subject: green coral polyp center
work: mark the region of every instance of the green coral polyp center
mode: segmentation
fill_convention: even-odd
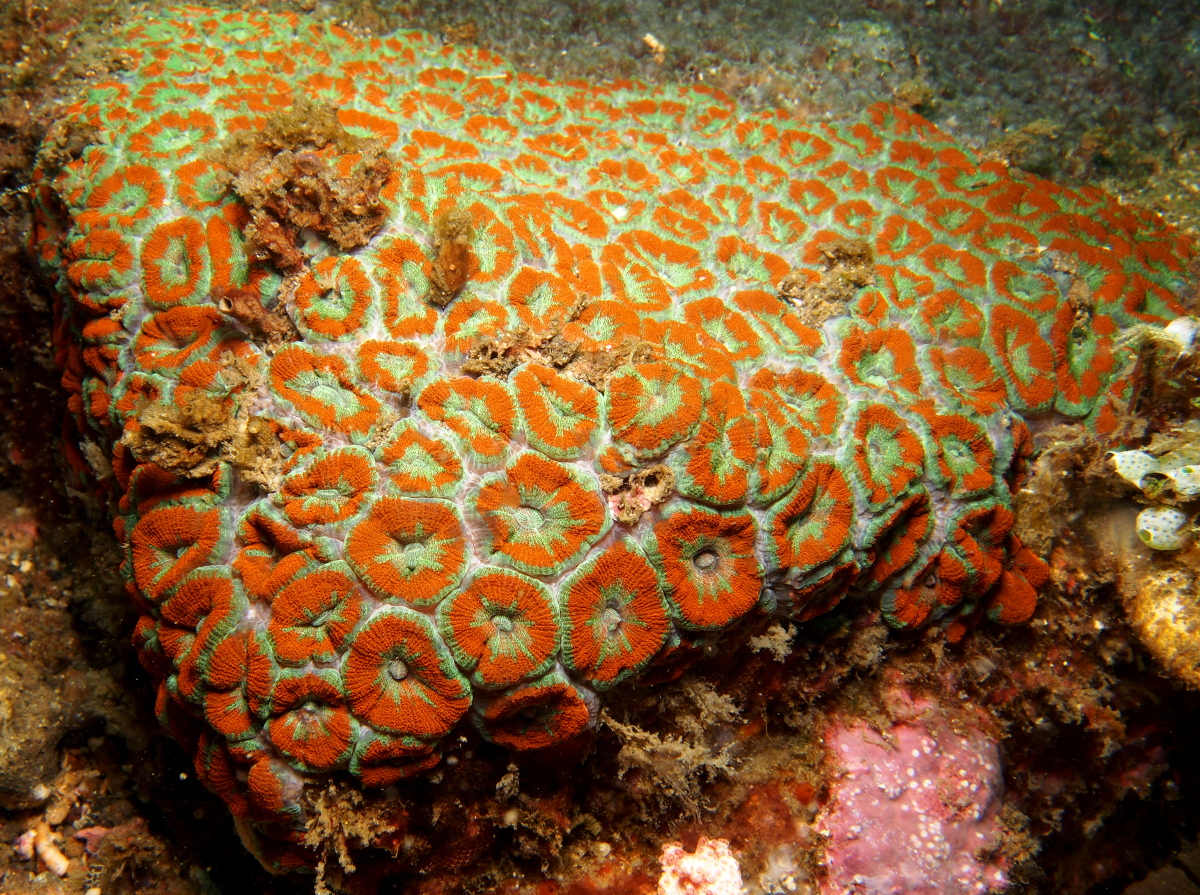
[[[182,238],[170,238],[167,249],[162,258],[157,262],[162,283],[169,288],[184,286],[191,282],[193,271],[192,260],[188,251],[186,241]]]
[[[720,564],[720,556],[716,549],[710,548],[704,548],[695,553],[691,561],[694,568],[701,573],[706,575],[711,574],[716,572]]]
[[[521,531],[531,533],[541,532],[547,523],[546,517],[540,510],[530,507],[522,506],[513,511],[514,522]]]

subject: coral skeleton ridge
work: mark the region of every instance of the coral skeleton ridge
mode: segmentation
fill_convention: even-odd
[[[1171,322],[1192,244],[1153,215],[977,159],[918,115],[882,104],[849,126],[744,111],[708,87],[559,83],[519,73],[490,52],[411,32],[366,39],[299,16],[179,9],[131,26],[120,41],[129,66],[85,90],[43,148],[34,180],[37,226],[32,241],[60,301],[56,342],[71,399],[64,444],[77,468],[111,495],[141,660],[158,682],[158,714],[235,814],[286,841],[302,842],[304,785],[335,771],[377,788],[435,767],[444,737],[470,723],[491,743],[532,750],[569,740],[594,724],[604,691],[648,673],[667,675],[749,618],[813,619],[851,598],[875,600],[898,629],[938,623],[955,639],[984,617],[1009,625],[1029,619],[1048,568],[1013,536],[1013,497],[1032,447],[1027,419],[1077,419],[1110,432],[1131,393],[1122,329]],[[278,869],[312,860],[299,846],[269,857]]]

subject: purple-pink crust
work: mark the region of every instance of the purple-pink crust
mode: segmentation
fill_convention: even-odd
[[[931,701],[904,696],[904,719],[882,733],[864,723],[838,723],[826,732],[826,745],[842,770],[833,786],[829,806],[817,821],[818,830],[826,839],[826,876],[820,888],[821,895],[960,895],[1002,891],[1008,882],[1003,863],[995,854],[1002,830],[998,817],[1004,788],[998,744],[975,726],[957,726],[955,731]]]

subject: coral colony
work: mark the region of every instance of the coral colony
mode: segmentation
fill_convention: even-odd
[[[110,494],[129,596],[140,612],[135,645],[158,685],[157,712],[231,811],[277,840],[301,841],[304,788],[340,771],[373,788],[434,769],[444,737],[473,725],[486,740],[517,751],[559,744],[594,725],[605,690],[696,658],[744,620],[771,614],[803,623],[850,599],[874,600],[897,629],[938,623],[955,640],[983,618],[1010,625],[1028,620],[1048,568],[1013,536],[1012,497],[1032,446],[1027,420],[1071,418],[1110,432],[1131,389],[1122,329],[1170,321],[1191,244],[1152,215],[977,159],[917,115],[882,104],[848,127],[742,110],[712,88],[556,82],[517,73],[495,54],[408,31],[369,40],[301,17],[182,9],[132,27],[121,42],[128,68],[87,89],[43,147],[35,180],[38,221],[33,243],[60,297],[56,341],[72,403],[64,443],[76,467]],[[299,867],[311,854],[298,848],[273,861]]]

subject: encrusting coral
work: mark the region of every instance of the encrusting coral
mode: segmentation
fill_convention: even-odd
[[[1029,619],[1048,568],[1013,536],[1012,498],[1032,447],[1027,417],[1065,416],[1111,432],[1131,391],[1122,328],[1163,324],[1185,312],[1175,299],[1195,247],[1153,215],[977,160],[921,117],[881,103],[856,125],[809,124],[780,113],[743,114],[727,96],[709,88],[557,83],[517,73],[492,53],[409,32],[368,39],[296,16],[181,9],[132,26],[122,39],[129,69],[89,88],[67,112],[64,128],[94,135],[73,155],[47,151],[35,176],[35,248],[59,295],[58,349],[72,403],[64,443],[78,469],[111,490],[130,597],[141,611],[135,646],[158,683],[158,714],[242,822],[291,845],[263,859],[279,870],[309,865],[301,790],[320,775],[344,770],[372,788],[427,771],[439,762],[439,742],[468,718],[487,740],[518,750],[561,744],[595,723],[601,691],[692,656],[749,617],[815,618],[852,596],[874,595],[899,629],[939,622],[956,639],[983,616],[1011,625]]]

